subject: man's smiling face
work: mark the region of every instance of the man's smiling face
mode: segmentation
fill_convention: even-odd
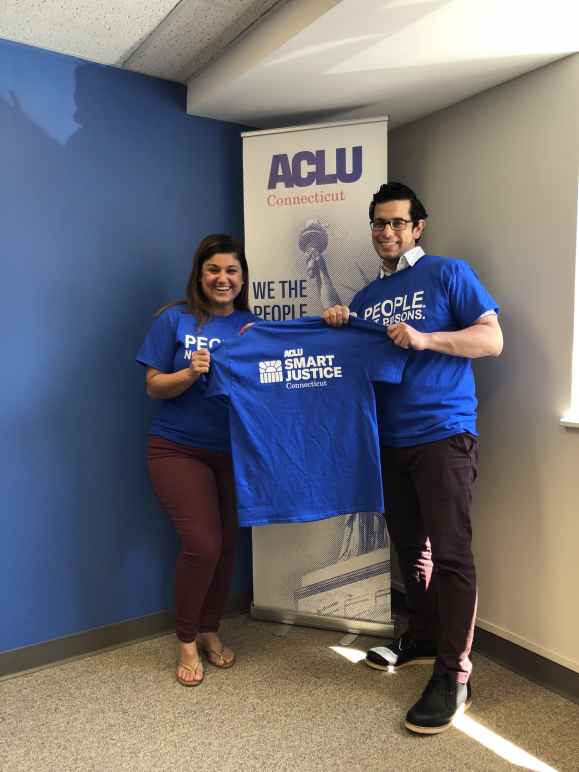
[[[379,224],[384,221],[401,220],[408,221],[401,230],[394,230],[389,223],[382,229],[372,230],[372,240],[376,252],[382,260],[385,268],[395,270],[399,258],[406,252],[413,248],[420,237],[426,224],[424,220],[419,220],[417,224],[412,223],[410,214],[411,202],[407,200],[395,200],[375,204],[373,223]]]

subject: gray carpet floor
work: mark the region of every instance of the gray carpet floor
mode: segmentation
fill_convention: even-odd
[[[506,761],[502,747],[496,751],[456,726],[436,737],[413,736],[403,728],[403,717],[428,680],[429,668],[413,666],[395,675],[369,669],[361,662],[355,663],[330,647],[341,645],[341,633],[294,627],[283,638],[280,626],[254,621],[243,615],[224,621],[221,635],[237,651],[238,661],[233,669],[222,672],[206,664],[206,679],[200,687],[185,689],[174,680],[175,636],[165,636],[24,675],[0,683],[0,769],[4,772],[90,770],[221,770],[405,770],[438,771],[532,769],[577,772],[579,768],[579,706],[510,672],[480,656],[476,656],[472,707],[466,716],[470,723],[529,753],[536,760]],[[345,651],[354,653],[376,643],[375,639],[359,637]]]

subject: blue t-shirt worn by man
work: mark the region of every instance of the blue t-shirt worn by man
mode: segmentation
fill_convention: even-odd
[[[166,310],[155,320],[138,353],[137,361],[143,365],[157,369],[164,373],[172,373],[189,367],[192,352],[205,348],[211,350],[228,337],[238,336],[240,330],[246,323],[254,321],[255,317],[250,312],[237,310],[228,316],[215,316],[200,326],[195,316],[190,313],[185,305],[177,305]],[[229,430],[227,401],[221,398],[208,399],[204,398],[205,384],[199,379],[181,395],[173,399],[162,400],[159,414],[152,423],[149,433],[189,446],[220,451],[229,451]]]
[[[476,408],[475,383],[470,359],[428,351],[411,351],[402,382],[398,384],[379,384],[375,386],[381,443],[388,446],[403,447],[435,441],[464,432],[476,435]],[[385,327],[404,321],[421,332],[456,331],[472,325],[486,311],[498,312],[498,306],[469,265],[461,260],[429,255],[424,255],[410,267],[374,281],[354,296],[349,308],[361,318]]]
[[[318,317],[282,323],[258,323],[240,338],[228,340],[213,353],[207,394],[227,396],[230,400],[230,429],[240,524],[245,526],[310,521],[345,513],[383,510],[379,447],[372,380],[400,381],[408,353],[392,344],[383,330],[370,323],[354,320],[346,327],[334,330]]]

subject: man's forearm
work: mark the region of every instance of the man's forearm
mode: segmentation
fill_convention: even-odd
[[[499,325],[488,326],[484,324],[476,324],[462,330],[451,332],[436,332],[427,334],[428,341],[427,349],[448,355],[471,358],[477,358],[489,356],[499,356],[503,347],[503,337]]]

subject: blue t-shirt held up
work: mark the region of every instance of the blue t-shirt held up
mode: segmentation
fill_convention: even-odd
[[[189,367],[192,352],[204,348],[211,350],[228,337],[238,336],[240,330],[246,323],[256,320],[251,312],[236,310],[228,316],[215,316],[200,326],[195,316],[188,312],[186,305],[177,305],[166,310],[155,320],[137,355],[137,361],[143,365],[157,369],[164,373],[172,373]],[[220,451],[229,451],[229,429],[227,401],[222,398],[205,399],[205,383],[200,379],[181,395],[173,399],[162,400],[159,413],[152,423],[149,433],[189,446]]]
[[[476,435],[476,418],[477,406],[474,377],[470,359],[428,351],[410,351],[402,382],[398,384],[377,383],[375,387],[381,444],[399,447],[427,443],[465,432]],[[421,332],[456,331],[472,325],[484,312],[499,310],[496,302],[484,287],[473,269],[463,260],[424,255],[413,266],[372,282],[354,296],[349,309],[359,317],[384,327],[404,321]]]
[[[334,515],[364,511],[383,511],[378,434],[372,380],[400,382],[408,352],[393,345],[383,330],[370,323],[354,319],[345,328],[333,329],[317,317],[282,323],[258,323],[240,338],[226,340],[213,354],[207,394],[227,396],[230,401],[230,430],[240,525],[247,526],[320,520]]]

